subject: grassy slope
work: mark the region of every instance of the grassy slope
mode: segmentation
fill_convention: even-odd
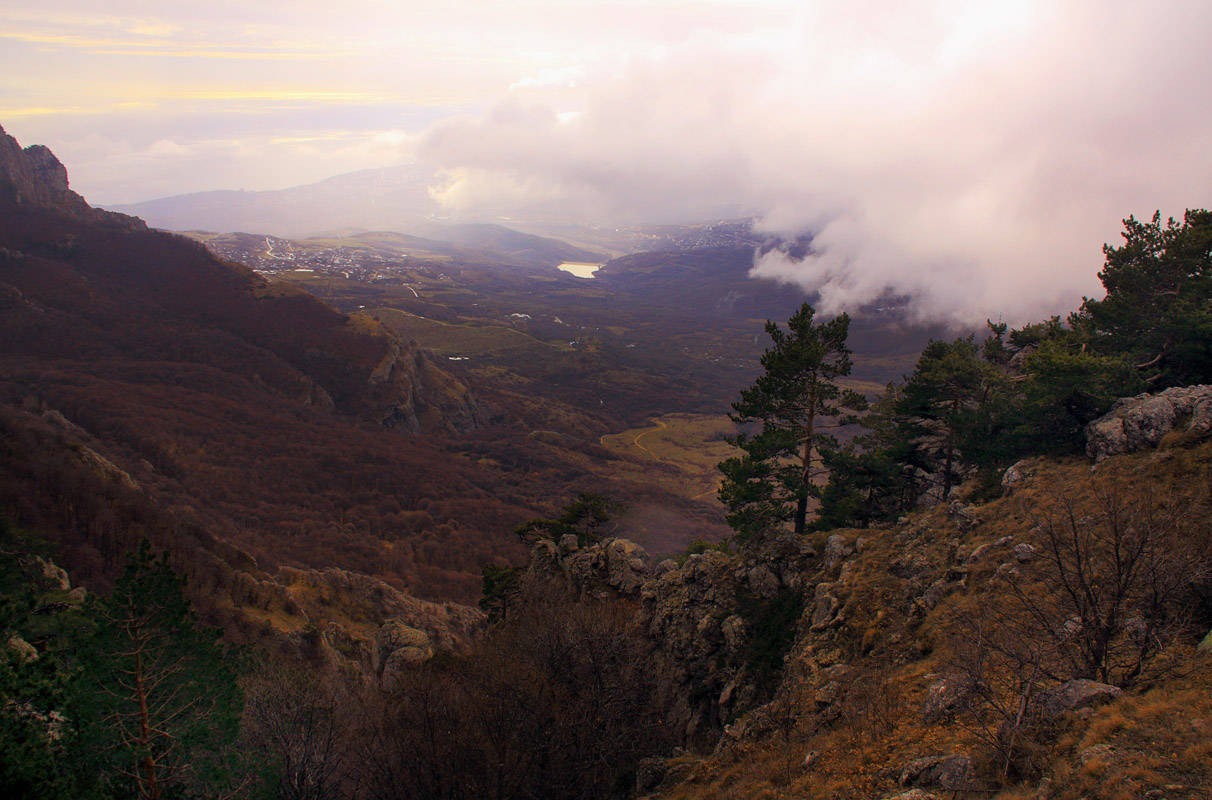
[[[915,515],[892,529],[836,532],[848,539],[863,535],[869,544],[849,561],[841,576],[822,573],[811,580],[840,580],[846,600],[843,625],[827,632],[808,633],[803,622],[773,708],[795,719],[790,729],[747,737],[702,761],[686,755],[677,761],[690,777],[658,794],[665,798],[882,798],[907,790],[896,785],[902,766],[914,759],[935,754],[969,753],[977,765],[984,790],[957,796],[1011,798],[1205,798],[1212,794],[1212,656],[1194,649],[1207,624],[1206,618],[1167,650],[1156,674],[1088,717],[1067,714],[1057,732],[1033,753],[1023,773],[1007,779],[962,720],[927,725],[921,714],[930,683],[953,665],[956,622],[990,604],[1007,603],[993,575],[1002,563],[1015,561],[1009,546],[969,566],[964,581],[946,584],[943,597],[930,611],[921,606],[921,587],[963,564],[974,548],[1012,535],[1014,542],[1040,542],[1035,525],[1061,492],[1081,504],[1093,501],[1094,478],[1115,477],[1149,503],[1175,497],[1189,510],[1187,534],[1209,542],[1208,488],[1212,472],[1212,443],[1188,449],[1176,447],[1112,460],[1093,475],[1083,458],[1037,465],[1036,474],[1010,496],[978,506],[979,525],[963,530],[941,508]],[[834,708],[820,704],[821,691],[836,664],[845,664],[845,698]],[[891,565],[918,564],[925,574],[916,581],[901,579]],[[941,798],[952,793],[934,788]]]

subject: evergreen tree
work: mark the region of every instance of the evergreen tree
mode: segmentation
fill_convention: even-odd
[[[116,793],[154,800],[191,794],[222,795],[238,725],[240,694],[232,672],[216,642],[218,631],[200,627],[183,594],[183,580],[172,571],[164,557],[154,557],[146,539],[130,558],[110,597],[97,602],[94,612],[98,628],[83,663],[85,696],[93,701],[92,744],[101,770]]]
[[[829,472],[829,480],[821,495],[821,503],[815,527],[825,530],[841,527],[866,527],[873,523],[895,519],[899,515],[914,508],[924,487],[920,476],[931,466],[915,438],[918,430],[899,409],[904,385],[893,383],[888,385],[884,395],[871,404],[869,412],[859,421],[866,432],[850,441],[844,449],[824,452],[824,463]]]
[[[937,475],[941,499],[945,499],[961,477],[961,464],[978,467],[998,462],[1002,454],[995,450],[1003,440],[999,438],[999,424],[1004,426],[1007,414],[996,414],[996,406],[1006,398],[998,392],[1006,386],[1005,375],[982,357],[972,335],[952,342],[931,341],[920,356],[914,372],[905,383],[897,407],[898,412],[908,419],[909,435],[918,450],[917,459],[928,471]]]
[[[546,518],[532,519],[514,528],[513,533],[529,545],[543,538],[558,543],[564,535],[575,535],[580,546],[596,543],[611,535],[618,527],[613,522],[614,518],[625,509],[623,503],[608,496],[581,491],[573,501],[564,507],[560,516],[552,519]]]
[[[819,497],[821,488],[812,481],[821,471],[821,452],[836,450],[837,440],[827,429],[851,419],[845,412],[864,409],[866,401],[858,393],[840,388],[835,380],[851,373],[850,351],[846,345],[850,318],[845,314],[817,325],[813,307],[806,302],[788,321],[786,331],[770,320],[764,328],[774,344],[760,357],[764,372],[733,406],[732,421],[742,426],[761,426],[755,433],[742,432],[728,440],[744,452],[719,464],[724,476],[719,496],[728,508],[728,523],[744,537],[760,533],[790,519],[797,534],[805,530],[809,497]]]
[[[1145,387],[1137,372],[1121,357],[1099,355],[1082,346],[1078,337],[1068,331],[1041,342],[1037,351],[1026,359],[1017,399],[1016,418],[1011,442],[1016,452],[1024,454],[1064,454],[1081,452],[1085,445],[1085,426],[1109,410],[1117,398],[1136,394]]]
[[[1093,335],[1092,343],[1101,354],[1127,355],[1150,385],[1159,388],[1212,381],[1212,211],[1188,210],[1181,225],[1171,217],[1163,227],[1159,212],[1147,224],[1130,217],[1124,221],[1123,246],[1104,245],[1105,265],[1099,276],[1107,293],[1103,300],[1086,299],[1080,313]]]

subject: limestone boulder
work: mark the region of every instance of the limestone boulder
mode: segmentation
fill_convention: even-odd
[[[1156,394],[1145,394],[1118,400],[1110,412],[1087,426],[1087,455],[1097,463],[1113,456],[1157,447],[1165,435],[1176,429],[1205,433],[1212,432],[1212,385],[1197,385],[1185,387],[1175,387]]]

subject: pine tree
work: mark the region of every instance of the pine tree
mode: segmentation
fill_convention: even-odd
[[[217,631],[200,627],[183,593],[184,580],[172,571],[164,556],[154,557],[146,539],[137,553],[131,556],[110,597],[98,602],[95,611],[98,628],[83,664],[85,682],[94,706],[93,717],[99,721],[91,733],[102,772],[109,776],[114,791],[152,800],[192,793],[220,796],[231,745],[237,732],[240,695],[234,676],[216,642]]]
[[[961,467],[982,466],[987,462],[996,460],[997,454],[989,451],[990,444],[999,440],[994,431],[1000,420],[992,410],[1007,379],[1002,373],[982,357],[973,336],[949,342],[936,340],[929,343],[919,358],[914,372],[904,384],[898,406],[899,413],[910,420],[917,446],[922,452],[918,462],[931,464],[927,471],[937,474],[940,487],[940,499],[944,501],[961,477]]]
[[[760,358],[764,372],[733,406],[732,421],[741,426],[761,426],[757,433],[742,432],[728,441],[744,451],[743,455],[725,460],[719,466],[724,475],[719,494],[728,509],[728,523],[745,538],[791,520],[797,533],[805,531],[809,499],[821,493],[813,478],[821,473],[821,451],[836,449],[837,439],[828,430],[850,419],[846,412],[861,410],[866,402],[860,394],[839,387],[835,380],[851,373],[850,351],[846,345],[850,318],[845,314],[817,325],[813,307],[806,302],[789,320],[785,330],[771,320],[764,326],[773,343]]]
[[[1147,224],[1130,217],[1124,221],[1123,246],[1104,245],[1105,265],[1099,276],[1107,293],[1103,300],[1085,299],[1080,316],[1094,334],[1092,343],[1100,353],[1128,355],[1149,384],[1157,388],[1212,381],[1212,211],[1188,209],[1181,224],[1170,218],[1163,227],[1159,212]]]

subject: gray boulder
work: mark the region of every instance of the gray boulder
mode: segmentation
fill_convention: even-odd
[[[401,620],[388,620],[377,630],[375,637],[375,668],[385,682],[391,682],[406,666],[423,662],[431,657],[434,651],[427,634],[423,631],[406,625]]]
[[[625,539],[615,539],[605,544],[604,551],[605,570],[607,577],[607,583],[624,594],[637,595],[642,585],[650,576],[648,565],[648,555],[643,547],[632,541]]]
[[[1172,388],[1155,395],[1145,394],[1118,400],[1110,412],[1087,426],[1087,455],[1098,463],[1112,456],[1157,447],[1164,436],[1185,420],[1184,431],[1212,432],[1212,385],[1197,385]]]
[[[767,565],[759,564],[750,569],[747,574],[747,581],[750,591],[757,597],[765,599],[774,598],[778,593],[781,584],[778,577]]]
[[[855,552],[855,547],[840,535],[835,534],[828,537],[824,552],[825,565],[826,569],[832,570],[847,558]]]
[[[1012,493],[1017,488],[1026,480],[1034,475],[1035,467],[1035,462],[1028,459],[1024,459],[1017,462],[1006,469],[1002,477],[1001,484],[1004,491],[1008,494]]]
[[[814,632],[826,629],[840,622],[839,616],[841,611],[842,603],[835,593],[835,589],[841,584],[835,583],[821,583],[816,585],[814,592],[814,602],[810,617],[810,630]]]
[[[1075,679],[1067,682],[1053,689],[1041,693],[1037,700],[1038,707],[1045,716],[1059,716],[1065,713],[1110,702],[1122,696],[1122,690],[1117,687],[1087,679]]]
[[[926,700],[923,707],[922,716],[924,721],[931,724],[945,720],[955,715],[972,692],[972,682],[967,676],[960,674],[951,674],[940,677],[928,687]]]
[[[918,785],[923,786],[938,786],[953,791],[960,791],[970,788],[975,780],[975,770],[969,756],[962,754],[932,756],[916,759],[905,765],[902,769],[899,781],[902,786]]]

